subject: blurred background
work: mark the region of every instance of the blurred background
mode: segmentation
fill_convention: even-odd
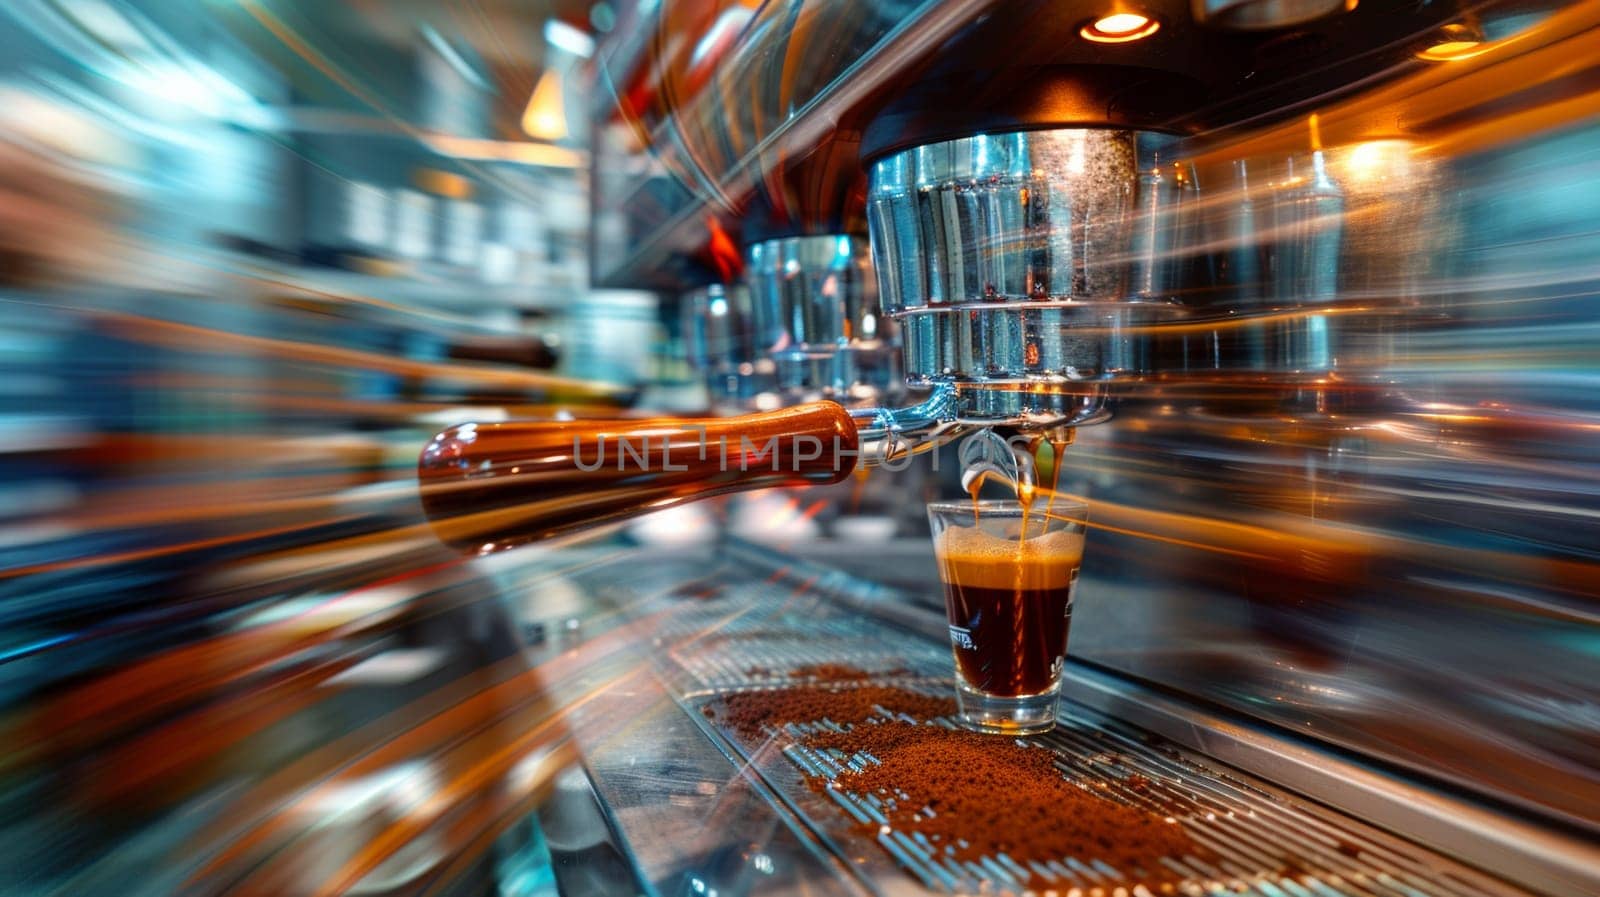
[[[381,866],[357,892],[410,893],[447,870],[443,891],[555,894],[551,849],[592,853],[574,893],[624,893],[633,873],[607,846],[583,776],[561,780],[566,729],[539,733],[596,679],[619,675],[590,658],[533,674],[567,645],[608,629],[636,596],[616,574],[584,587],[572,572],[651,543],[670,546],[662,577],[678,576],[730,513],[749,530],[815,536],[829,496],[766,495],[594,535],[584,543],[471,562],[440,546],[420,511],[415,474],[418,451],[438,429],[460,421],[707,409],[705,383],[686,366],[676,297],[590,287],[590,122],[596,45],[618,21],[608,2],[422,2],[20,0],[0,8],[0,676],[0,894],[314,893],[327,887],[416,800],[442,801],[425,836]],[[568,841],[550,847],[533,807],[552,804]],[[495,753],[496,785],[463,786],[456,778]],[[442,730],[394,742],[443,707],[458,708]],[[233,842],[267,820],[289,833],[264,845]],[[244,871],[288,843],[294,856],[240,884]],[[886,517],[867,526],[886,539],[896,524]],[[305,791],[339,769],[340,785]]]
[[[830,235],[835,276],[870,294],[859,129],[833,105],[857,58],[930,21],[938,3],[611,3],[604,0],[6,0],[0,22],[0,895],[704,893],[688,871],[735,865],[771,885],[775,858],[823,855],[777,822],[744,843],[736,771],[682,760],[684,721],[651,673],[667,614],[747,579],[780,605],[843,570],[857,593],[939,619],[924,502],[960,492],[954,455],[813,490],[772,490],[682,507],[558,543],[470,559],[440,545],[417,499],[417,452],[439,429],[466,421],[749,411],[793,401],[785,360],[732,351],[734,293],[776,277],[746,245],[799,233]],[[1180,693],[1581,840],[1600,832],[1600,566],[1600,268],[1600,140],[1592,22],[1540,30],[1554,7],[1509,4],[1466,42],[1566,40],[1527,81],[1418,82],[1306,125],[1329,83],[1375,90],[1430,63],[1397,36],[1360,75],[1308,64],[1323,79],[1276,95],[1250,81],[1187,154],[1207,196],[1193,245],[1214,253],[1196,309],[1327,305],[1291,328],[1218,326],[1202,314],[1158,350],[1164,372],[1111,391],[1116,422],[1083,430],[1053,476],[1096,504],[1073,651],[1090,669]],[[1311,146],[1342,194],[1333,278],[1315,235],[1259,237],[1268,208],[1288,221],[1317,196],[1250,193],[1307,184]],[[891,324],[875,321],[842,389],[860,401],[907,401]],[[1354,52],[1337,40],[1261,51],[1254,71]],[[1424,4],[1396,33],[1431,32],[1459,11]],[[770,564],[724,550],[728,534],[784,553]]]
[[[652,294],[596,293],[589,288],[585,59],[613,15],[605,3],[21,2],[0,9],[0,512],[0,740],[0,893],[173,894],[249,815],[240,792],[336,740],[451,682],[465,695],[528,670],[520,652],[580,612],[576,590],[553,584],[549,557],[468,570],[436,543],[417,506],[414,465],[421,445],[445,422],[631,405],[649,384],[677,384],[671,334]],[[255,893],[312,893],[409,801],[434,795],[441,774],[425,769],[430,758],[459,771],[492,751],[483,745],[445,760],[444,739],[375,757],[353,742],[336,750],[335,767],[366,753],[371,768],[284,816],[325,839]],[[506,879],[530,894],[553,888],[550,855],[536,822],[524,822],[509,851],[477,850],[464,881]],[[384,868],[379,890],[437,871],[444,849],[430,841]],[[492,697],[470,716],[480,724],[520,707],[517,699]],[[553,781],[558,764],[504,799],[511,804]],[[393,718],[363,743],[380,746],[407,724]],[[575,310],[617,308],[602,326]],[[544,577],[539,601],[513,608]]]

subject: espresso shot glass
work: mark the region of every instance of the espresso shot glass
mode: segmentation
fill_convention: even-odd
[[[960,717],[969,729],[1015,735],[1045,732],[1054,727],[1074,592],[1083,555],[1087,505],[1058,497],[1051,501],[1039,497],[1025,508],[1019,501],[960,501],[932,503],[928,507],[939,574],[944,587]]]

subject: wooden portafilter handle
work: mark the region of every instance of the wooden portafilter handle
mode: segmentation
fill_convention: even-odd
[[[857,466],[858,433],[845,408],[832,402],[819,402],[739,417],[692,419],[583,420],[461,424],[439,433],[422,451],[418,470],[423,504],[431,524],[443,541],[465,552],[489,553],[714,495],[779,486],[819,485],[842,481]]]

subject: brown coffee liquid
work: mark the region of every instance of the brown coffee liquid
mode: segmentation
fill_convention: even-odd
[[[984,533],[974,528],[954,528],[941,533],[936,545],[941,577],[944,584],[952,648],[959,674],[968,686],[991,696],[1013,697],[1046,692],[1057,679],[1067,643],[1073,589],[1082,560],[1083,535],[1059,531],[1030,539],[1015,541]]]
[[[1046,516],[1050,514],[1054,500],[1059,490],[1060,476],[1064,460],[1064,449],[1072,442],[1073,430],[1067,430],[1064,437],[1050,438],[1048,442],[1052,451],[1052,480],[1045,508]]]
[[[981,474],[974,478],[968,488],[968,492],[973,504],[973,521],[974,525],[978,524],[980,520],[980,512],[979,505],[981,490],[987,478],[987,474]]]

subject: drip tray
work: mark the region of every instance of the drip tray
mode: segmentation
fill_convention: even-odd
[[[893,621],[898,609],[830,594],[807,580],[798,590],[775,579],[764,582],[728,581],[710,597],[674,616],[658,641],[667,682],[675,697],[724,753],[753,777],[865,892],[884,894],[963,893],[1081,895],[1085,897],[1152,897],[1156,894],[1259,894],[1268,897],[1434,897],[1530,893],[1328,808],[1314,804],[1072,701],[1069,689],[1056,730],[1019,741],[1054,754],[1054,764],[1070,782],[1098,796],[1179,822],[1203,855],[1163,858],[1172,878],[1149,886],[1127,880],[1098,856],[1066,856],[1020,863],[1002,854],[958,861],[914,831],[898,831],[881,811],[881,798],[811,784],[873,762],[872,758],[813,749],[800,743],[808,734],[840,727],[832,720],[802,720],[752,736],[724,723],[720,711],[729,695],[829,682],[839,689],[888,684],[923,696],[952,696],[948,648]],[[921,724],[951,726],[948,717]]]

